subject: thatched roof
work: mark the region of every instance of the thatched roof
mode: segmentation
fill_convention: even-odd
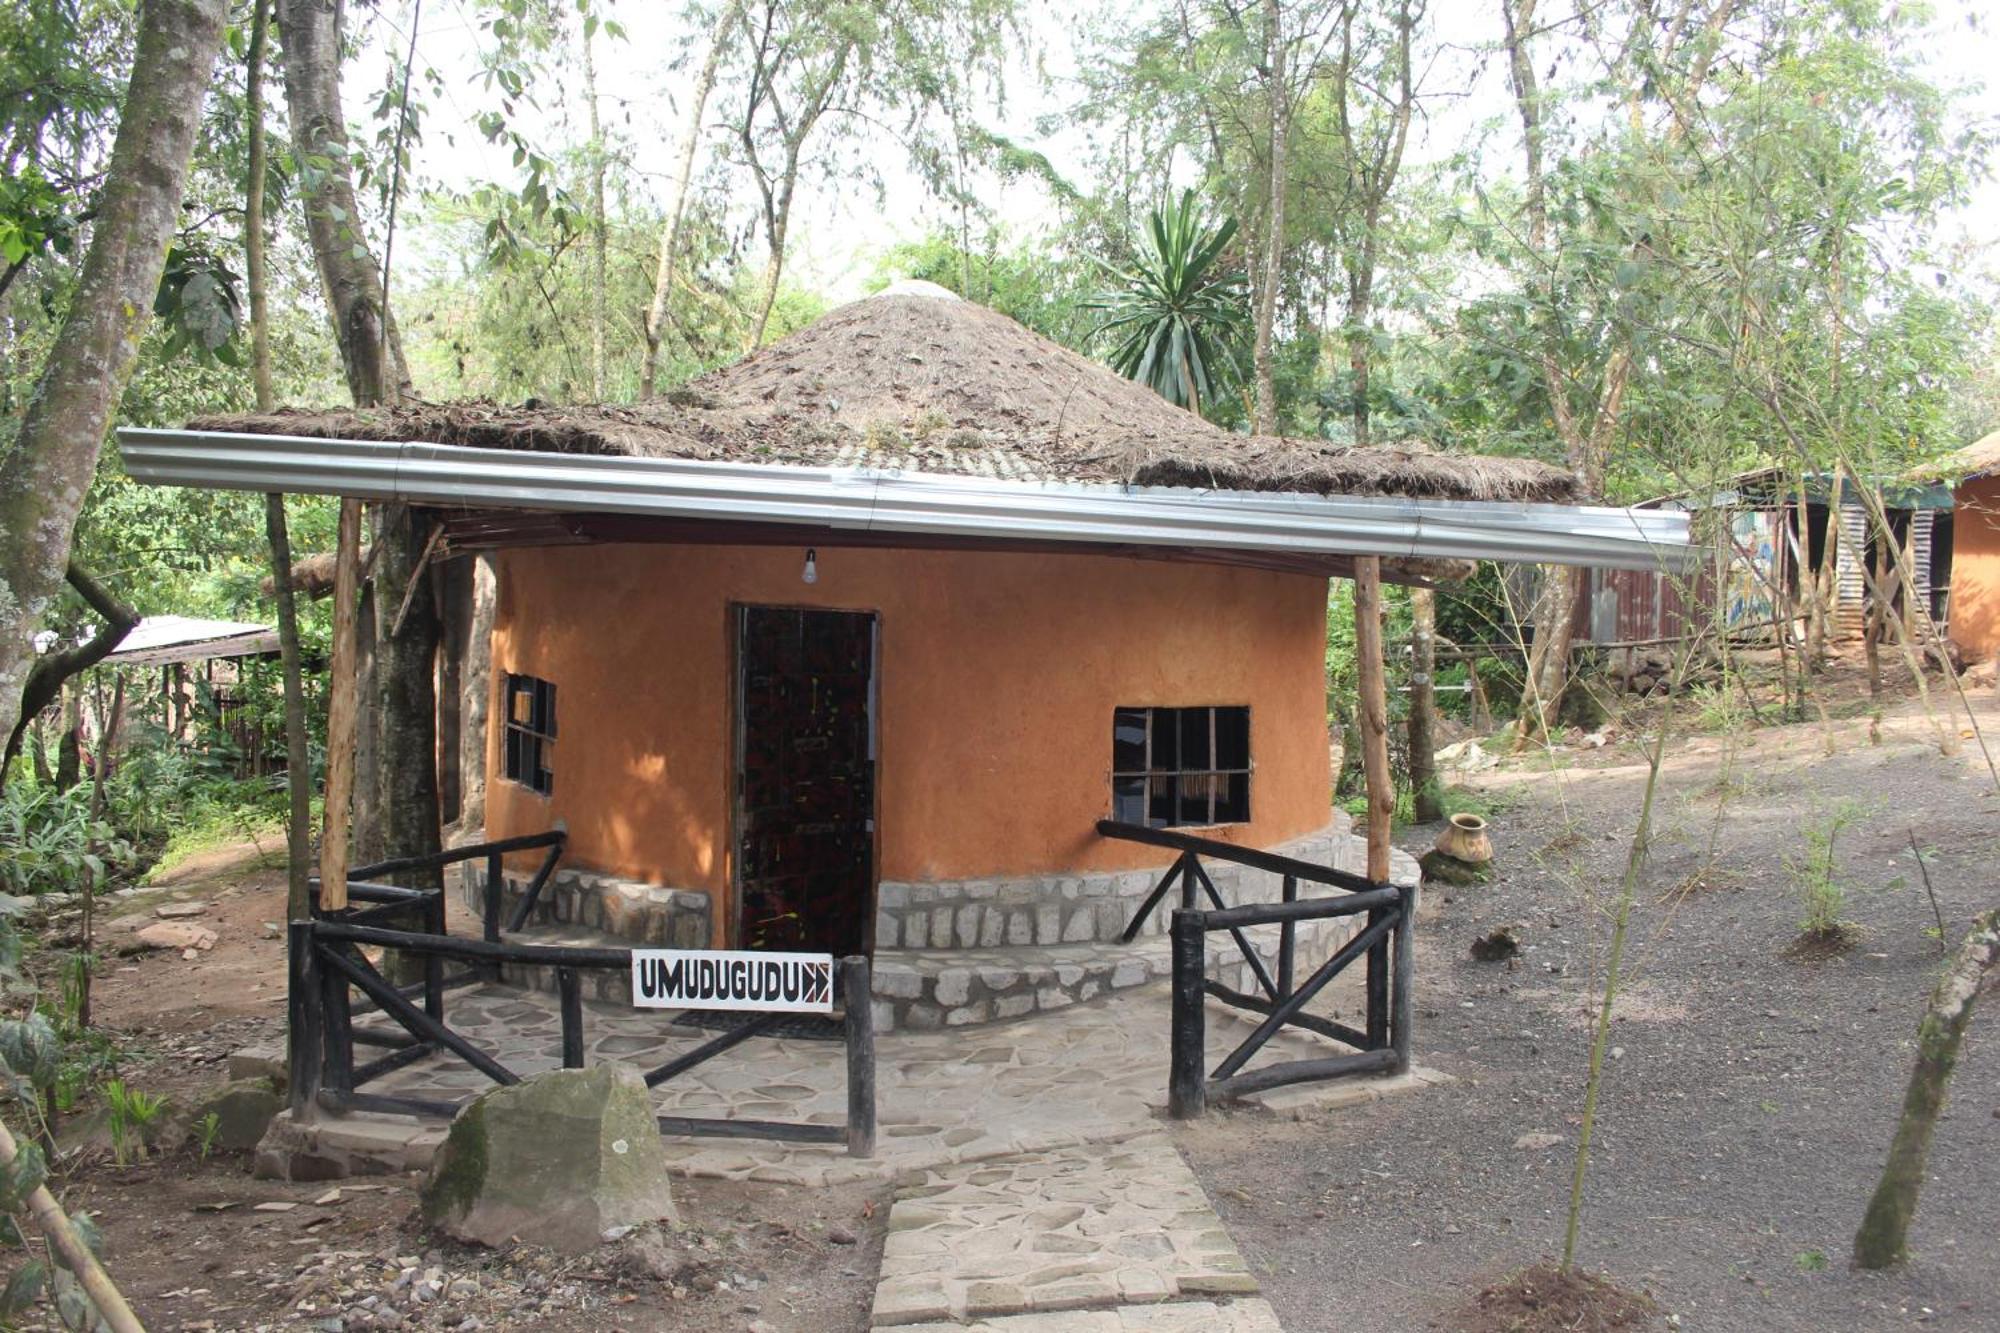
[[[1980,477],[2000,470],[2000,430],[1995,430],[1965,447],[1912,471],[1912,479],[1956,481]]]
[[[295,410],[196,419],[191,429],[445,444],[569,453],[840,466],[871,466],[1025,479],[1489,500],[1565,501],[1575,498],[1574,480],[1563,470],[1526,460],[1441,454],[1417,446],[1354,448],[1320,442],[1231,434],[990,309],[949,296],[893,292],[840,307],[807,328],[653,402],[633,405],[504,407],[490,403],[414,404],[382,409]]]

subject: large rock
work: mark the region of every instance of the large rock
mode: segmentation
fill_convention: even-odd
[[[247,1152],[256,1149],[273,1120],[287,1105],[271,1079],[251,1078],[232,1081],[209,1093],[194,1104],[188,1113],[188,1126],[199,1142],[202,1121],[212,1113],[216,1118],[216,1135],[211,1146],[224,1151]]]
[[[578,1253],[597,1245],[607,1229],[675,1217],[666,1162],[649,1093],[640,1074],[627,1065],[605,1064],[582,1070],[556,1070],[486,1093],[460,1110],[420,1192],[425,1223],[456,1238],[496,1246],[513,1239]]]

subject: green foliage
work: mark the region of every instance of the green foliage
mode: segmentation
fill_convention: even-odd
[[[1184,191],[1177,203],[1152,210],[1146,235],[1147,244],[1123,272],[1109,271],[1116,285],[1084,304],[1104,312],[1093,334],[1110,341],[1109,363],[1122,375],[1148,385],[1168,401],[1201,413],[1226,384],[1241,377],[1231,348],[1241,341],[1250,320],[1242,275],[1223,263],[1224,253],[1238,227],[1233,217],[1212,226],[1201,214],[1194,191]]]
[[[24,1101],[33,1101],[33,1093],[44,1092],[53,1087],[62,1067],[62,1044],[54,1028],[39,1011],[31,1011],[25,1018],[0,1020],[0,1060],[14,1084],[14,1092]]]
[[[163,1097],[127,1087],[123,1081],[114,1079],[105,1083],[102,1090],[110,1116],[109,1127],[115,1160],[121,1166],[145,1156],[147,1134],[165,1112],[166,1103]]]
[[[109,821],[92,818],[90,790],[82,784],[63,793],[27,780],[15,780],[0,790],[0,843],[8,852],[0,861],[0,890],[17,895],[79,891],[94,879],[105,876],[108,864],[123,864],[131,858],[131,845],[119,837]]]
[[[215,1111],[210,1111],[196,1121],[193,1127],[199,1156],[201,1160],[207,1160],[219,1138],[221,1127],[220,1114]]]
[[[1784,864],[1802,904],[1801,930],[1805,935],[1827,937],[1844,932],[1845,886],[1839,875],[1836,847],[1838,836],[1862,817],[1864,809],[1854,801],[1841,801],[1821,811],[1799,831],[1804,846],[1799,853],[1784,855]]]
[[[1062,248],[1047,246],[994,247],[970,253],[946,233],[934,232],[923,239],[894,246],[878,258],[873,286],[882,287],[899,278],[933,281],[967,299],[984,304],[1063,345],[1081,350],[1089,343],[1094,320],[1086,303],[1093,291],[1094,273],[1082,260]]]

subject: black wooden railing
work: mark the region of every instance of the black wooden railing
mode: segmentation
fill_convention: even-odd
[[[561,854],[563,835],[557,831],[362,866],[348,886],[351,907],[335,913],[317,912],[312,920],[289,924],[290,1107],[297,1118],[322,1109],[451,1117],[464,1103],[362,1091],[365,1084],[434,1055],[454,1056],[502,1086],[520,1082],[521,1076],[446,1023],[446,991],[494,978],[504,965],[552,967],[556,975],[560,1017],[560,1061],[564,1068],[584,1067],[585,1051],[581,974],[594,969],[631,973],[630,949],[531,945],[504,940],[500,922],[502,854],[544,845],[551,850],[507,925],[507,934],[520,929]],[[654,1088],[755,1036],[780,1034],[845,1043],[848,1111],[842,1125],[659,1115],[661,1133],[845,1144],[852,1155],[870,1156],[876,1133],[874,1049],[869,961],[858,955],[841,960],[833,996],[843,1015],[678,1011],[667,1021],[682,1028],[723,1027],[722,1033],[645,1073],[646,1085]],[[443,891],[376,883],[359,877],[430,868],[486,856],[482,940],[447,934]],[[392,950],[422,961],[423,980],[399,986],[381,974],[362,949]],[[356,1026],[355,1013],[378,1008],[395,1026]],[[357,1065],[355,1046],[387,1047],[386,1054]],[[446,976],[447,960],[468,965],[458,975]],[[395,929],[383,922],[412,920],[417,929]]]
[[[1173,849],[1181,853],[1135,913],[1121,938],[1128,943],[1177,884],[1181,903],[1172,916],[1172,1036],[1168,1110],[1176,1119],[1201,1116],[1209,1099],[1236,1096],[1290,1084],[1372,1072],[1401,1072],[1409,1065],[1414,972],[1412,946],[1416,891],[1289,857],[1188,834],[1113,821],[1101,821],[1099,835]],[[1204,856],[1280,875],[1282,900],[1273,904],[1226,905],[1201,862]],[[1366,914],[1362,929],[1302,981],[1295,984],[1296,927],[1301,923]],[[1306,1007],[1332,980],[1357,960],[1366,960],[1364,1027],[1360,1029],[1306,1011]],[[1206,1071],[1206,998],[1265,1016],[1255,1030],[1210,1073]],[[1289,1024],[1355,1048],[1354,1054],[1288,1061],[1245,1071],[1245,1064],[1281,1029]],[[1227,931],[1255,978],[1262,995],[1243,993],[1207,977],[1207,935]],[[1274,977],[1244,931],[1273,923],[1279,927],[1277,973]],[[1334,888],[1337,895],[1299,899],[1301,881]]]

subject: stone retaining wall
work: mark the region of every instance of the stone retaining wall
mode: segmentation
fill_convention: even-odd
[[[1078,875],[1056,875],[941,882],[882,882],[879,887],[875,945],[877,950],[958,950],[1116,942],[1135,911],[1166,872],[1162,869]],[[1365,846],[1350,836],[1348,816],[1335,810],[1331,824],[1311,835],[1266,849],[1274,853],[1359,874],[1365,872]],[[1223,861],[1204,859],[1203,865],[1226,903],[1277,902],[1281,896],[1280,876]],[[1154,912],[1142,926],[1141,935],[1164,935],[1170,917],[1165,910]]]

